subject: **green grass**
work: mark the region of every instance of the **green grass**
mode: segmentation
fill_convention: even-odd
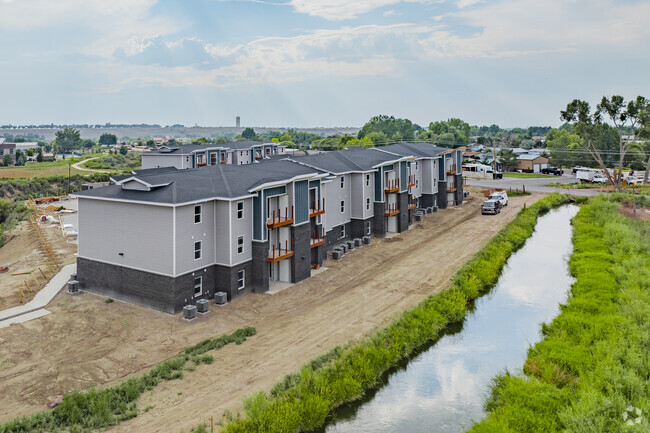
[[[528,173],[508,172],[504,172],[503,175],[504,177],[517,178],[548,178],[557,177],[553,175],[549,175],[538,173]]]
[[[299,372],[288,376],[274,387],[269,395],[262,392],[244,400],[244,416],[226,418],[222,431],[230,433],[249,432],[263,432],[267,433],[310,431],[322,426],[333,409],[345,403],[358,399],[367,391],[377,386],[383,374],[402,360],[411,356],[422,346],[438,339],[449,324],[458,322],[463,319],[472,300],[489,291],[497,281],[502,269],[510,255],[524,244],[534,230],[538,216],[569,201],[568,196],[552,194],[519,213],[515,219],[495,236],[486,246],[461,268],[454,278],[451,288],[439,294],[428,297],[416,307],[405,312],[393,323],[370,338],[337,348],[305,365]]]
[[[599,188],[603,186],[602,184],[582,183],[579,182],[563,184],[558,182],[546,184],[544,186],[548,187],[568,189],[595,189]]]
[[[132,170],[140,168],[142,167],[141,155],[130,153],[125,156],[120,154],[105,155],[98,157],[100,158],[88,161],[82,165],[83,168],[105,170]]]
[[[93,156],[93,154],[79,158],[69,158],[64,160],[60,160],[39,162],[28,162],[23,166],[18,166],[0,167],[0,178],[34,177],[39,176],[47,176],[68,175],[69,164],[73,164]],[[70,170],[71,174],[88,174],[72,167]]]
[[[650,238],[650,226],[642,221],[630,219],[619,214],[617,201],[630,200],[639,205],[649,205],[647,197],[612,194],[591,199],[574,218],[573,251],[569,264],[572,275],[576,278],[569,301],[561,307],[561,313],[549,324],[542,324],[543,340],[529,349],[522,375],[506,374],[496,377],[486,406],[489,416],[471,429],[473,433],[496,432],[650,432]],[[643,414],[641,423],[627,426],[622,413],[630,406],[641,409]]]
[[[84,432],[107,427],[132,418],[138,415],[137,402],[142,393],[155,387],[163,380],[183,379],[183,371],[193,371],[201,363],[209,364],[214,362],[214,356],[203,354],[210,350],[215,350],[231,343],[241,344],[248,337],[255,335],[256,331],[254,327],[240,328],[231,334],[207,340],[188,348],[184,352],[173,358],[158,364],[142,376],[131,378],[116,386],[100,389],[91,388],[85,391],[74,391],[64,395],[62,404],[53,409],[10,421],[0,426],[0,433],[46,432]],[[187,361],[193,362],[187,367]]]

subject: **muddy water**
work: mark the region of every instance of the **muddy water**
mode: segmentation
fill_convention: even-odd
[[[335,415],[333,421],[323,429],[326,433],[429,432],[463,432],[486,415],[483,406],[492,378],[507,369],[511,372],[520,372],[528,347],[541,339],[540,323],[549,321],[559,313],[558,304],[565,301],[572,281],[566,264],[572,249],[570,220],[578,211],[577,206],[565,206],[539,218],[535,233],[528,240],[523,248],[511,256],[497,284],[490,293],[477,300],[473,312],[469,313],[463,324],[453,328],[437,342],[394,371],[387,375],[384,385],[353,405],[340,408]]]

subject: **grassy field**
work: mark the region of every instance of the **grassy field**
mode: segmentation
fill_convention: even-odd
[[[517,178],[550,178],[557,177],[553,175],[549,175],[538,173],[526,173],[508,172],[504,172],[503,175],[504,177]]]
[[[549,324],[542,324],[541,329],[544,339],[529,349],[522,374],[514,375],[507,372],[495,378],[486,406],[489,416],[472,428],[471,433],[572,432],[650,432],[650,365],[648,348],[650,344],[650,231],[647,223],[620,215],[618,201],[634,201],[636,205],[648,205],[648,199],[642,196],[613,194],[595,198],[581,209],[574,219],[573,252],[569,262],[571,273],[576,279],[568,303],[561,306],[561,313]]]
[[[517,214],[516,219],[498,233],[483,249],[460,269],[453,280],[451,288],[439,294],[428,297],[416,307],[405,312],[396,321],[367,339],[351,342],[344,347],[338,347],[305,365],[299,372],[286,376],[284,380],[276,384],[269,394],[261,392],[245,400],[244,416],[227,419],[221,431],[230,433],[257,432],[262,433],[311,431],[323,425],[329,413],[336,407],[359,398],[367,391],[375,386],[387,370],[410,356],[420,347],[439,338],[448,324],[462,321],[472,300],[488,292],[497,281],[503,267],[511,254],[522,246],[534,230],[538,216],[568,201],[568,196],[552,194]]]
[[[0,178],[32,177],[41,176],[45,176],[68,175],[68,167],[69,163],[74,164],[82,159],[72,159],[60,160],[49,162],[27,162],[25,166],[18,166],[0,167]],[[81,171],[71,167],[70,174],[88,174],[88,172]]]

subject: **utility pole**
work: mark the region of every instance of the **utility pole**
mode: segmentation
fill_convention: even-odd
[[[493,179],[497,179],[497,171],[496,152],[496,145],[493,139]]]
[[[69,160],[69,169],[68,186],[68,196],[70,193],[70,185],[71,169],[71,160]]]

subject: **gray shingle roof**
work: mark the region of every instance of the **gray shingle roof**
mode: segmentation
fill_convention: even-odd
[[[276,144],[271,142],[249,141],[235,141],[226,143],[201,145],[191,144],[175,146],[170,146],[169,150],[165,149],[160,149],[153,151],[147,153],[150,154],[169,154],[188,155],[195,151],[199,151],[218,148],[237,150],[244,150],[249,149],[254,146],[261,146],[265,144]]]
[[[128,190],[123,189],[121,185],[115,185],[79,192],[74,195],[81,197],[92,197],[121,200],[173,204],[218,198],[228,199],[246,196],[262,185],[267,183],[287,181],[293,177],[323,174],[320,171],[284,160],[282,161],[269,161],[262,164],[237,165],[221,164],[194,169],[170,171],[157,169],[141,170],[142,174],[136,174],[132,177],[144,183],[152,185],[168,185],[155,188],[150,191]]]
[[[409,143],[400,142],[394,144],[376,148],[376,149],[394,153],[404,156],[411,156],[429,158],[436,157],[441,153],[451,150],[450,148],[438,147],[430,143],[423,142]]]
[[[351,147],[343,150],[323,152],[316,154],[304,156],[291,156],[287,159],[317,168],[335,174],[344,173],[354,171],[371,171],[377,166],[401,159],[401,156],[395,155],[385,152],[380,152],[373,148]]]

